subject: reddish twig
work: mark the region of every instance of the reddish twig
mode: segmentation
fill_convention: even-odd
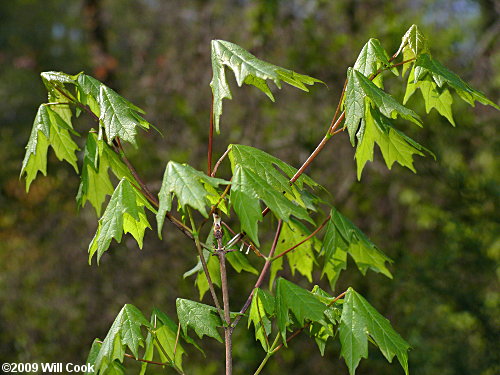
[[[154,206],[158,207],[158,201],[154,195],[150,192],[146,185],[139,176],[137,172],[133,166],[130,162],[126,157],[118,137],[116,138],[117,142],[113,143],[115,147],[115,151],[123,160],[129,170],[134,177],[141,186],[138,190],[142,192],[145,198],[149,200]],[[100,120],[98,116],[91,111],[89,107],[77,101],[72,97],[68,95],[65,91],[57,87],[55,87],[61,94],[73,103],[79,107],[87,113],[100,125]],[[183,233],[190,239],[194,240],[191,230],[180,221],[167,211],[166,215],[167,219],[171,222]]]
[[[261,252],[252,244],[247,242],[244,240],[243,239],[245,235],[243,232],[241,232],[237,234],[228,224],[223,221],[221,222],[234,236],[238,235],[240,238],[235,242],[236,244],[239,240],[240,241],[246,246],[250,248],[257,256],[261,257],[263,256]]]
[[[215,176],[218,169],[220,165],[224,159],[228,154],[230,150],[229,148],[228,148],[219,159],[216,163],[214,167],[212,172],[211,173],[211,177],[213,177]]]
[[[140,177],[134,167],[130,162],[126,156],[126,155],[120,140],[117,136],[113,142],[117,146],[119,154],[129,170],[140,186],[143,191],[145,196],[147,196],[148,200],[153,203],[157,207],[159,207],[159,203],[157,198],[153,195],[147,186],[144,182]]]
[[[214,236],[217,241],[217,247],[216,252],[218,256],[219,260],[221,280],[221,286],[223,298],[224,317],[225,323],[224,329],[225,335],[226,372],[226,375],[232,375],[232,333],[230,311],[229,292],[226,267],[226,251],[222,243],[223,232],[221,225],[221,217],[215,213],[213,214],[214,222]]]
[[[331,216],[328,216],[318,228],[317,228],[309,235],[304,239],[295,245],[286,250],[279,254],[273,257],[272,256],[271,262],[281,257],[282,257],[291,251],[292,251],[313,237],[320,231],[322,230],[329,220],[330,220]]]
[[[245,313],[248,309],[251,303],[254,294],[256,289],[260,287],[264,280],[271,265],[272,259],[278,243],[278,239],[280,235],[282,227],[282,220],[279,220],[274,239],[268,256],[259,276],[250,294],[236,319],[234,320],[232,328],[234,328],[241,318]]]
[[[339,113],[345,92],[347,84],[347,78],[344,82],[343,88],[338,102],[336,110],[331,122],[330,129],[333,127],[335,122],[337,118],[338,113]]]

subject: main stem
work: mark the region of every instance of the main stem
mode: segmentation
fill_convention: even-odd
[[[216,251],[219,258],[221,279],[221,285],[223,297],[224,316],[225,324],[224,328],[225,336],[225,347],[226,369],[226,375],[232,375],[232,331],[230,313],[229,294],[227,278],[226,263],[226,251],[222,243],[223,232],[222,231],[220,216],[216,213],[213,214],[214,220],[214,236],[217,241],[217,249]]]
[[[188,214],[191,224],[196,247],[202,266],[204,272],[206,277],[210,292],[215,304],[220,316],[223,317],[222,312],[215,290],[208,268],[207,263],[204,257],[203,252],[199,238],[190,209],[187,207]]]
[[[225,347],[226,369],[226,375],[232,375],[232,332],[230,316],[229,297],[227,278],[225,256],[226,255],[224,250],[219,250],[218,254],[220,266],[223,300],[224,312],[224,317],[226,325],[224,328],[225,336]],[[218,240],[218,246],[221,246],[220,240]]]

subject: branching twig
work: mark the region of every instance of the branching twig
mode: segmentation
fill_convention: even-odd
[[[210,175],[213,177],[215,176],[218,169],[220,165],[224,159],[228,154],[230,150],[229,147],[222,155],[216,163],[213,169],[213,170]]]
[[[180,321],[179,320],[178,325],[176,336],[173,352],[173,355],[175,361],[175,359],[176,353],[179,340],[181,327]]]
[[[329,215],[323,222],[323,223],[304,239],[295,245],[291,247],[279,254],[271,258],[271,262],[281,257],[282,257],[291,251],[292,251],[313,237],[320,231],[321,231],[330,219],[332,217]]]
[[[118,137],[116,138],[115,151],[122,159],[131,173],[137,181],[141,186],[141,190],[145,198],[149,201],[156,207],[158,207],[158,201],[154,195],[150,192],[146,185],[139,176],[137,172],[133,166],[130,162],[126,157]],[[63,90],[57,87],[56,86],[56,90],[73,103],[79,107],[87,113],[100,125],[100,120],[98,116],[87,106],[79,102],[69,95]],[[179,220],[172,215],[171,213],[167,212],[166,215],[167,219],[171,222],[183,233],[190,239],[194,240],[193,236],[190,229]]]
[[[250,294],[240,312],[234,321],[232,329],[234,330],[234,328],[248,309],[251,303],[255,290],[260,287],[266,276],[271,264],[271,260],[273,256],[277,246],[282,227],[282,220],[279,220],[272,245],[268,256],[260,274]]]
[[[216,213],[213,214],[214,222],[214,236],[217,242],[217,247],[216,252],[219,259],[221,279],[221,285],[223,297],[224,315],[225,325],[224,327],[225,337],[226,371],[226,375],[232,375],[232,331],[230,313],[229,293],[226,268],[226,251],[222,243],[222,239],[223,235],[220,216]]]
[[[223,221],[221,221],[222,225],[226,227],[234,236],[239,236],[239,238],[232,244],[234,244],[240,241],[246,246],[252,250],[257,256],[261,257],[263,256],[261,252],[251,243],[247,242],[243,239],[245,235],[243,232],[241,232],[237,234],[228,224]]]
[[[339,99],[335,113],[332,119],[331,124],[329,129],[331,129],[334,125],[341,107],[347,84],[347,78],[344,82],[343,88]]]
[[[122,145],[120,140],[117,136],[112,144],[116,144],[117,149],[118,153],[129,170],[133,176],[139,184],[144,194],[148,199],[151,202],[157,207],[159,207],[159,203],[157,198],[153,195],[147,186],[140,177],[135,169],[126,156]]]

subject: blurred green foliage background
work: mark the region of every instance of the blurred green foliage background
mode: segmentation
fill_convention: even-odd
[[[155,305],[174,316],[176,296],[197,299],[192,279],[182,279],[182,274],[195,264],[195,252],[189,241],[167,224],[164,243],[149,231],[142,252],[130,238],[112,246],[99,267],[87,265],[87,248],[98,223],[91,206],[77,212],[75,200],[79,182],[69,166],[49,157],[48,177],[38,177],[27,196],[18,177],[25,146],[38,105],[46,99],[39,72],[53,69],[75,74],[83,70],[106,83],[147,111],[146,117],[164,133],[163,138],[154,132],[140,134],[139,149],[127,149],[128,155],[153,190],[158,191],[166,161],[173,159],[205,170],[210,101],[210,40],[217,38],[233,41],[268,61],[324,80],[329,87],[315,86],[309,95],[287,87],[278,93],[275,105],[252,87],[234,90],[234,99],[225,103],[220,136],[215,137],[216,158],[222,153],[228,143],[244,143],[259,147],[298,167],[324,133],[335,109],[347,67],[353,64],[362,45],[373,36],[391,53],[397,49],[402,34],[415,22],[427,34],[433,55],[498,104],[500,81],[500,3],[495,0],[270,0],[172,1],[150,0],[13,0],[0,3],[0,362],[84,362],[94,337],[103,337],[123,303],[132,303],[148,314]],[[370,272],[363,279],[352,263],[339,280],[336,293],[351,284],[391,321],[397,330],[411,343],[410,370],[413,374],[495,375],[500,373],[500,249],[498,112],[480,105],[473,109],[458,100],[453,105],[457,126],[456,130],[434,112],[424,116],[425,130],[417,132],[401,123],[407,133],[436,153],[437,160],[417,158],[418,176],[398,166],[387,171],[380,155],[366,168],[361,183],[356,181],[353,151],[345,134],[337,135],[313,165],[310,174],[331,191],[334,204],[364,230],[393,260],[394,280]],[[270,361],[266,374],[348,374],[336,343],[329,344],[323,360],[313,341],[303,335]],[[234,349],[236,374],[252,373],[264,355],[252,336],[240,332]],[[223,371],[223,346],[207,343],[207,359],[192,351],[186,367],[189,374],[214,374]],[[387,364],[381,354],[372,349],[370,359],[361,363],[358,374],[402,374],[400,366]],[[230,275],[233,310],[243,302],[255,277]],[[405,82],[394,78],[386,84],[401,100]],[[92,126],[83,116],[76,125],[80,131]]]

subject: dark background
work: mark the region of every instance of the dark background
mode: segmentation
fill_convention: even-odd
[[[415,22],[426,33],[433,55],[497,103],[500,84],[499,1],[446,0],[236,1],[17,0],[0,3],[0,362],[84,362],[94,337],[103,338],[123,303],[132,303],[148,314],[155,305],[174,316],[176,297],[197,298],[192,279],[180,278],[196,261],[192,244],[167,223],[164,243],[148,230],[142,252],[128,236],[103,256],[100,267],[87,265],[87,248],[98,223],[92,208],[88,206],[78,212],[74,198],[79,182],[69,165],[58,162],[49,151],[48,177],[38,177],[27,196],[18,174],[36,109],[47,98],[38,73],[55,69],[73,74],[83,70],[102,80],[148,112],[145,117],[165,133],[163,138],[153,131],[139,134],[139,149],[127,148],[127,153],[154,192],[158,190],[166,161],[186,162],[203,171],[206,167],[206,146],[211,94],[210,40],[217,38],[233,41],[266,60],[324,80],[329,87],[314,86],[309,94],[287,87],[278,93],[275,105],[254,88],[237,88],[231,77],[234,100],[225,101],[221,135],[215,138],[215,158],[231,143],[243,143],[263,148],[293,165],[300,165],[322,136],[334,112],[348,65],[352,66],[363,44],[371,37],[377,37],[391,54],[398,48],[402,34]],[[453,107],[458,128],[454,129],[434,111],[425,116],[423,105],[413,97],[412,102],[424,117],[425,128],[417,133],[413,127],[401,124],[403,130],[436,153],[437,160],[416,158],[417,175],[396,165],[388,172],[379,152],[365,170],[361,183],[356,181],[353,151],[345,133],[335,137],[308,172],[332,193],[332,202],[367,233],[393,260],[394,281],[370,271],[364,279],[352,263],[338,281],[337,294],[351,284],[387,317],[412,346],[409,371],[414,374],[500,374],[499,224],[498,111],[479,105],[472,109],[457,98]],[[348,374],[337,343],[330,343],[323,359],[312,340],[304,335],[271,359],[265,373],[314,374]],[[235,373],[251,375],[264,355],[251,335],[235,337]],[[185,366],[188,374],[222,373],[223,347],[207,339],[208,358],[191,351]],[[398,364],[389,365],[372,346],[369,360],[362,361],[358,374],[402,374]],[[243,302],[255,277],[230,275],[233,311]],[[386,86],[401,99],[405,82],[392,79]],[[92,125],[83,117],[74,124],[82,132]],[[136,370],[134,362],[126,359],[127,366]]]

